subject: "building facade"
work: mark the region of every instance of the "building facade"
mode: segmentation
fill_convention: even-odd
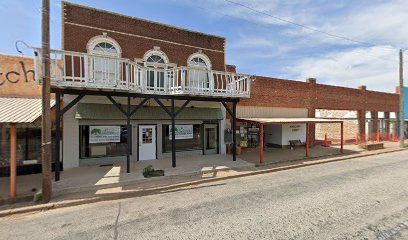
[[[225,38],[183,29],[176,27],[69,3],[63,1],[62,36],[62,50],[51,50],[51,81],[56,107],[54,117],[60,136],[53,142],[56,161],[61,163],[64,169],[90,165],[97,165],[171,158],[175,167],[175,156],[225,154],[229,146],[258,147],[260,142],[259,126],[239,119],[250,118],[325,118],[349,121],[349,139],[354,135],[361,141],[368,140],[373,133],[394,133],[394,123],[398,110],[398,94],[370,91],[363,87],[356,89],[318,84],[315,79],[297,81],[258,76],[251,76],[236,73],[236,67],[225,63]],[[2,97],[40,97],[40,87],[34,83],[34,71],[37,82],[41,75],[41,51],[37,49],[35,59],[22,57],[0,56],[0,93]],[[311,125],[308,132],[305,124],[264,125],[264,142],[267,147],[288,147],[290,139],[303,142],[309,139],[312,144],[328,133],[333,140],[340,138],[331,125]],[[26,130],[26,125],[17,126],[18,164],[23,165],[25,160],[35,160],[39,164],[39,124],[32,123],[33,128]],[[0,122],[1,160],[3,165],[7,166],[10,124]],[[339,114],[340,110],[351,114]]]
[[[183,109],[177,117],[175,138],[177,155],[225,154],[224,138],[226,111],[220,101],[202,101],[198,98],[190,99],[188,97],[215,97],[224,98],[235,97],[228,94],[231,74],[225,63],[225,38],[201,33],[140,19],[68,3],[63,3],[63,53],[76,52],[70,56],[74,58],[80,54],[86,54],[91,68],[88,78],[94,85],[103,86],[105,91],[117,91],[117,84],[106,86],[106,82],[116,82],[126,74],[131,75],[136,79],[129,79],[127,84],[140,84],[142,90],[134,95],[130,100],[131,108],[143,105],[130,119],[131,131],[127,130],[127,119],[109,98],[103,96],[87,95],[63,115],[63,145],[62,156],[64,168],[70,168],[86,165],[105,164],[123,161],[127,154],[127,142],[131,141],[131,161],[160,159],[172,156],[172,131],[171,119],[162,106],[171,108],[171,99],[165,99],[159,103],[153,96],[166,96],[175,94],[175,85],[188,94],[181,93],[177,96],[187,96],[188,106],[184,106],[185,100],[175,100],[175,110]],[[65,66],[70,65],[72,69],[86,60],[81,58],[65,61]],[[65,94],[63,99],[65,106],[75,99],[76,95]],[[112,97],[119,106],[127,106],[126,98]],[[107,136],[96,138],[93,133],[99,132],[111,132],[112,136]],[[70,76],[80,76],[85,70],[76,68]],[[132,62],[131,70],[125,70],[124,62]],[[150,94],[151,99],[138,98],[139,94]],[[248,77],[235,75],[247,82]],[[65,90],[73,85],[64,85]]]
[[[27,57],[7,55],[0,55],[0,176],[8,176],[10,172],[10,160],[12,155],[16,157],[16,169],[17,174],[37,173],[41,172],[41,87],[35,82],[34,73],[34,63],[33,58]],[[10,147],[15,137],[15,154],[10,153],[14,151]],[[52,116],[55,120],[55,112],[52,112]]]

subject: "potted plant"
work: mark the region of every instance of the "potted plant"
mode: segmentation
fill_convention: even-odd
[[[143,176],[146,178],[155,177],[164,176],[164,170],[155,170],[152,165],[149,165],[143,169]]]

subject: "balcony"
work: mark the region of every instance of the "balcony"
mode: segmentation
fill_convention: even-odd
[[[51,50],[50,54],[51,66],[51,86],[54,88],[64,88],[103,91],[120,91],[124,92],[163,95],[185,95],[209,97],[238,98],[246,98],[250,97],[250,88],[251,76],[247,75],[189,67],[157,68],[148,68],[128,59],[95,55],[84,53],[55,50]],[[36,82],[40,83],[42,74],[41,59],[41,54],[36,54],[35,61]],[[36,49],[36,52],[40,53],[41,49]]]

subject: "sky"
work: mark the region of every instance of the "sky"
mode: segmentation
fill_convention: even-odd
[[[237,65],[237,72],[264,76],[303,81],[308,78],[316,78],[318,83],[355,88],[365,84],[369,90],[394,92],[399,80],[398,49],[408,49],[408,0],[344,0],[340,1],[312,0],[206,0],[199,1],[189,0],[69,0],[72,2],[80,4],[202,32],[227,37],[226,56],[227,64]],[[0,28],[2,32],[0,39],[0,53],[18,55],[15,45],[16,41],[21,40],[31,46],[41,47],[41,0],[0,0]],[[51,49],[61,49],[61,0],[51,0]],[[19,47],[25,55],[32,55],[32,50],[19,43]],[[238,4],[242,4],[257,11],[251,10]],[[355,40],[349,42],[345,38]],[[333,37],[334,34],[343,38]],[[408,53],[403,56],[408,59]],[[408,63],[403,68],[407,69]]]

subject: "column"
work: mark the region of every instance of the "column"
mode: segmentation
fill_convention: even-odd
[[[384,125],[385,123],[384,129],[385,135],[388,141],[389,139],[390,141],[390,112],[384,112]]]
[[[358,127],[360,141],[359,142],[361,143],[366,141],[365,131],[366,125],[366,111],[364,110],[359,110],[357,111]]]
[[[10,124],[10,197],[15,199],[16,195],[16,185],[17,165],[16,155],[17,153],[17,131],[16,126],[14,123]]]
[[[260,125],[260,161],[259,161],[261,165],[264,161],[264,125],[262,122]]]
[[[307,133],[308,135],[309,142],[309,146],[313,146],[315,141],[315,138],[316,124],[309,124],[309,129]],[[310,109],[309,107],[308,112],[308,117],[311,118],[315,118],[316,113],[316,109]]]
[[[316,82],[316,78],[310,78],[306,79],[306,82],[309,83],[309,101],[308,114],[308,118],[315,118],[316,114],[317,91]],[[309,146],[313,146],[315,141],[315,124],[309,124],[309,129],[307,133],[308,135],[309,142]]]
[[[377,111],[371,111],[372,127],[372,138],[376,140],[376,141],[379,140],[378,137],[379,132],[379,128],[378,113]]]

